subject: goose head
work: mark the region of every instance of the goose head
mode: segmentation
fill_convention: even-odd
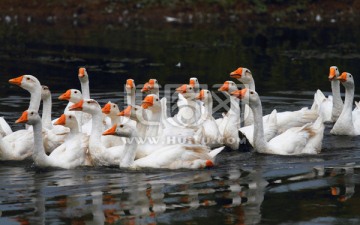
[[[117,104],[113,103],[110,101],[107,103],[106,103],[102,109],[102,111],[103,113],[108,115],[111,116],[117,116],[117,115],[120,111]]]
[[[336,80],[336,79],[340,74],[337,66],[332,66],[331,65],[329,74],[328,78],[330,81],[335,80]]]
[[[23,112],[20,118],[15,121],[15,123],[26,123],[30,125],[33,125],[37,123],[42,120],[41,119],[40,116],[37,111],[31,110],[27,110]]]
[[[161,104],[158,96],[154,94],[150,94],[146,96],[142,102],[141,108],[142,107],[144,109],[154,110],[157,109],[161,109]]]
[[[186,98],[189,99],[189,98],[193,98],[195,94],[194,89],[191,85],[183,84],[185,85],[183,85],[176,89],[176,93],[177,92],[181,94]]]
[[[258,93],[255,91],[247,88],[243,88],[245,89],[238,90],[231,93],[231,95],[236,97],[240,99],[246,104],[251,105],[255,105],[260,102],[260,99]]]
[[[66,100],[73,103],[76,103],[83,99],[83,97],[81,91],[80,91],[76,89],[68,89],[68,90],[57,98],[60,100]]]
[[[128,94],[136,92],[135,91],[135,83],[133,79],[127,79],[125,87],[125,89]]]
[[[127,123],[122,123],[120,124],[116,124],[107,130],[103,132],[103,135],[114,135],[122,137],[132,137],[134,133],[134,128]]]
[[[246,68],[240,67],[234,71],[230,73],[230,77],[237,79],[239,81],[244,84],[248,84],[252,82],[253,82],[252,74],[250,70]]]
[[[145,120],[145,117],[146,113],[144,109],[140,106],[136,105],[132,106],[129,106],[127,107],[122,111],[117,114],[119,116],[127,117],[133,120],[137,121],[141,121]]]
[[[44,85],[42,85],[41,94],[41,99],[44,100],[50,98],[51,98],[51,93],[48,87]]]
[[[206,89],[202,89],[196,97],[196,99],[201,101],[206,102],[212,99],[212,97],[210,91]]]
[[[343,72],[340,76],[335,79],[339,80],[346,88],[349,87],[354,87],[354,80],[353,76],[349,73],[345,72]]]
[[[93,115],[99,112],[101,113],[101,108],[99,104],[96,100],[90,99],[83,99],[85,100],[81,100],[73,105],[68,109],[71,111],[82,111],[90,114]]]
[[[61,125],[69,128],[73,128],[78,126],[78,123],[76,117],[73,115],[66,113],[67,114],[63,114],[55,121],[54,125]]]
[[[78,76],[80,81],[81,82],[85,82],[89,81],[88,73],[87,72],[85,68],[83,67],[79,68]]]
[[[154,94],[158,92],[159,90],[159,85],[157,80],[155,79],[149,79],[149,81],[145,83],[142,89],[141,88],[141,92],[144,92],[148,94]]]
[[[238,90],[237,85],[232,81],[225,81],[223,85],[217,90],[220,91],[230,94],[233,92]]]
[[[38,79],[32,75],[23,75],[9,80],[9,83],[17,85],[26,90],[30,92],[32,92],[41,88],[41,85]]]
[[[192,77],[191,79],[190,77],[189,84],[190,85],[194,88],[194,92],[197,93],[199,92],[200,86],[200,85],[197,78],[196,77]]]

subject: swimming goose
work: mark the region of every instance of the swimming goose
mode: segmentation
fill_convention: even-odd
[[[334,125],[330,133],[336,135],[360,135],[360,121],[357,119],[353,118],[352,107],[353,106],[354,92],[355,90],[354,79],[351,73],[344,72],[336,79],[340,81],[345,88],[345,100],[342,112]]]
[[[57,150],[55,151],[55,155],[46,155],[45,150],[43,145],[42,130],[42,124],[41,119],[39,115],[36,111],[30,110],[25,110],[22,115],[15,123],[27,123],[33,126],[34,150],[32,157],[36,165],[40,167],[58,167],[68,169],[74,168],[78,166],[83,165],[85,157],[85,152],[80,146],[78,137],[68,139],[68,143],[67,143],[60,147],[65,149]]]
[[[301,109],[296,111],[277,112],[277,125],[278,133],[282,133],[292,127],[299,127],[304,125],[310,122],[314,122],[318,118],[318,114],[317,110],[311,109],[305,107]],[[251,73],[249,69],[240,67],[236,70],[232,72],[230,76],[237,79],[244,84],[246,88],[255,91],[255,83]],[[245,124],[252,124],[253,117],[252,115],[253,111],[251,111],[248,105],[245,105],[245,110],[244,114],[245,118]],[[266,121],[269,115],[265,115],[264,118]]]
[[[326,98],[324,94],[319,90],[315,93],[314,98],[314,104],[318,105],[319,116],[320,114],[324,120],[324,122],[336,122],[343,108],[343,102],[341,98],[340,89],[340,81],[336,79],[340,76],[339,69],[335,66],[331,66],[328,78],[331,83],[332,94],[333,95]]]
[[[223,141],[218,127],[212,115],[213,101],[210,91],[203,88],[195,98],[203,102],[205,111],[202,113],[201,117],[201,121],[200,125],[203,130],[203,137],[205,140],[206,145],[210,147],[211,148],[219,147],[223,145]]]
[[[106,124],[106,127],[107,129],[120,122],[120,117],[118,116],[119,112],[120,112],[118,107],[117,104],[113,103],[110,101],[107,103],[106,103],[102,109],[102,113],[104,113],[109,119],[110,117],[110,124]],[[107,148],[119,145],[123,145],[124,143],[120,137],[114,136],[102,136],[101,139],[102,142],[106,148]]]
[[[245,87],[246,88],[248,88],[252,90],[256,90],[255,87],[255,83],[251,72],[249,69],[241,67],[230,73],[230,77],[234,78],[241,82]],[[243,113],[242,111],[243,116],[244,126],[247,126],[253,124],[254,120],[253,117],[252,112],[249,107],[249,106],[245,104],[243,108],[244,108]]]
[[[224,147],[219,148],[209,152],[209,148],[204,146],[198,145],[177,144],[173,145],[169,145],[164,147],[158,148],[151,154],[145,157],[138,159],[134,161],[134,153],[137,148],[138,143],[135,141],[127,141],[126,148],[128,151],[128,156],[126,162],[119,163],[121,168],[123,164],[127,167],[135,168],[157,168],[178,169],[183,168],[196,169],[201,168],[210,167],[214,166],[214,157],[222,151]],[[127,124],[119,124],[104,132],[104,135],[117,135],[129,138],[136,137],[136,129],[135,129]]]
[[[126,152],[123,145],[107,148],[102,144],[101,139],[102,133],[104,129],[102,121],[102,113],[101,108],[97,101],[90,99],[84,99],[70,107],[70,111],[82,111],[88,113],[92,116],[92,128],[89,141],[89,149],[94,165],[99,166],[105,166],[118,165],[124,156]]]
[[[308,123],[301,127],[292,127],[281,134],[275,137],[268,142],[265,140],[263,124],[262,107],[259,95],[254,91],[246,88],[241,90],[233,92],[232,95],[236,96],[250,106],[254,116],[254,147],[256,151],[260,153],[284,155],[311,154],[316,154],[320,153],[322,144],[324,126],[321,116],[313,123]]]

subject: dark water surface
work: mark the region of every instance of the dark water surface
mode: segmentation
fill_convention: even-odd
[[[216,168],[201,170],[148,170],[132,171],[115,168],[80,168],[72,170],[52,169],[40,170],[33,167],[31,161],[0,163],[0,224],[207,224],[360,224],[360,137],[333,136],[329,134],[332,124],[327,124],[321,154],[313,156],[273,156],[253,153],[223,152],[218,158]],[[304,27],[292,28],[255,26],[241,28],[225,27],[206,28],[170,27],[165,29],[123,28],[104,26],[98,28],[42,26],[14,26],[0,25],[0,105],[1,113],[15,130],[21,127],[13,123],[28,106],[29,93],[8,83],[8,79],[23,74],[32,74],[38,77],[41,83],[49,86],[53,94],[53,118],[58,117],[66,104],[57,100],[58,96],[69,88],[81,88],[76,74],[79,66],[86,66],[90,77],[91,95],[102,104],[110,100],[119,104],[123,108],[123,86],[126,78],[134,78],[137,85],[155,76],[161,84],[173,84],[172,88],[187,82],[193,75],[223,100],[223,95],[215,90],[216,85],[230,79],[228,73],[240,66],[250,68],[255,76],[257,91],[261,95],[265,113],[270,113],[274,107],[279,111],[294,110],[311,105],[314,92],[319,88],[329,95],[330,85],[327,78],[330,65],[337,65],[341,71],[348,71],[357,78],[360,71],[359,62],[360,30],[343,27]],[[223,108],[214,114],[219,117]],[[142,100],[139,94],[137,101]],[[176,66],[180,61],[181,67]]]

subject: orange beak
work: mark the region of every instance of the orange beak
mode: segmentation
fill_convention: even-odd
[[[131,110],[132,108],[133,107],[129,106],[122,111],[117,114],[118,116],[122,116],[129,117],[131,116]]]
[[[225,81],[223,85],[217,90],[220,91],[226,91],[224,92],[229,91],[229,82],[227,81]]]
[[[71,111],[81,111],[82,109],[84,100],[80,100],[80,101],[73,105],[68,109]]]
[[[145,109],[147,109],[149,107],[153,106],[153,96],[148,95],[148,96],[145,97],[142,103],[141,107]]]
[[[131,89],[135,87],[134,84],[133,79],[127,79],[126,83],[126,87],[128,88],[132,88]]]
[[[80,69],[79,67],[79,71],[78,76],[81,78],[85,76],[85,68],[81,67]]]
[[[54,124],[57,125],[65,125],[66,121],[66,118],[65,114],[62,114],[58,120],[56,120]]]
[[[243,70],[242,66],[241,68],[240,66],[238,69],[230,73],[230,77],[237,79],[241,78]]]
[[[336,74],[335,72],[335,68],[331,67],[330,70],[328,78],[330,81],[334,79]]]
[[[201,100],[203,100],[205,96],[204,95],[204,90],[199,91],[201,92],[196,96],[196,99]]]
[[[106,104],[105,105],[102,109],[102,112],[106,114],[109,114],[111,109],[111,103],[109,102]]]
[[[206,168],[214,167],[214,164],[211,160],[207,160],[205,164],[206,166]]]
[[[68,90],[57,98],[60,100],[70,100],[71,96],[71,90],[70,89]]]
[[[335,79],[340,80],[340,82],[346,82],[347,80],[347,73],[345,72],[343,72],[340,76]]]
[[[103,132],[103,135],[114,135],[116,130],[117,124],[116,124],[109,129]]]
[[[178,93],[182,93],[183,94],[187,92],[187,87],[185,83],[184,85],[183,85],[176,89],[176,90]]]
[[[22,80],[23,80],[23,76],[18,76],[20,77],[14,78],[9,80],[9,83],[16,85],[21,86]]]
[[[195,80],[191,79],[189,82],[189,86],[190,85],[193,87],[195,87]]]
[[[150,84],[147,82],[146,82],[141,90],[141,92],[146,92],[150,91]]]
[[[245,95],[247,91],[247,88],[243,88],[245,89],[238,90],[231,93],[231,95],[232,95],[240,99],[244,98]]]
[[[26,123],[28,120],[28,111],[24,111],[19,119],[16,120],[15,123]]]

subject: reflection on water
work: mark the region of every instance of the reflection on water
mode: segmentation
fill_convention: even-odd
[[[131,171],[114,168],[80,168],[73,170],[40,170],[32,167],[32,162],[0,162],[0,224],[182,224],[186,223],[205,224],[359,224],[360,144],[357,137],[333,136],[329,134],[332,124],[326,124],[322,153],[315,156],[293,156],[289,157],[233,152],[223,152],[217,160],[217,167],[207,170],[192,171],[186,170],[175,171],[159,170]],[[95,29],[64,27],[57,29],[51,26],[26,28],[17,26],[0,25],[0,58],[2,62],[0,69],[0,111],[12,126],[21,113],[27,106],[29,97],[26,92],[7,83],[8,79],[24,73],[36,75],[42,83],[50,87],[53,95],[53,118],[58,117],[66,104],[55,99],[67,89],[80,87],[77,77],[77,67],[86,65],[90,77],[91,96],[102,104],[110,100],[123,108],[123,85],[128,77],[135,78],[136,85],[143,83],[151,77],[157,78],[160,84],[177,84],[187,82],[190,76],[197,76],[200,82],[210,86],[220,84],[229,79],[228,73],[239,66],[245,66],[252,70],[263,103],[264,113],[270,113],[274,107],[279,111],[300,109],[311,105],[315,89],[320,88],[328,95],[330,88],[327,76],[329,65],[337,65],[340,69],[359,74],[358,60],[359,30],[339,27],[313,29],[273,27],[247,27],[240,31],[232,28],[192,29],[183,27],[164,30],[104,27]]]

